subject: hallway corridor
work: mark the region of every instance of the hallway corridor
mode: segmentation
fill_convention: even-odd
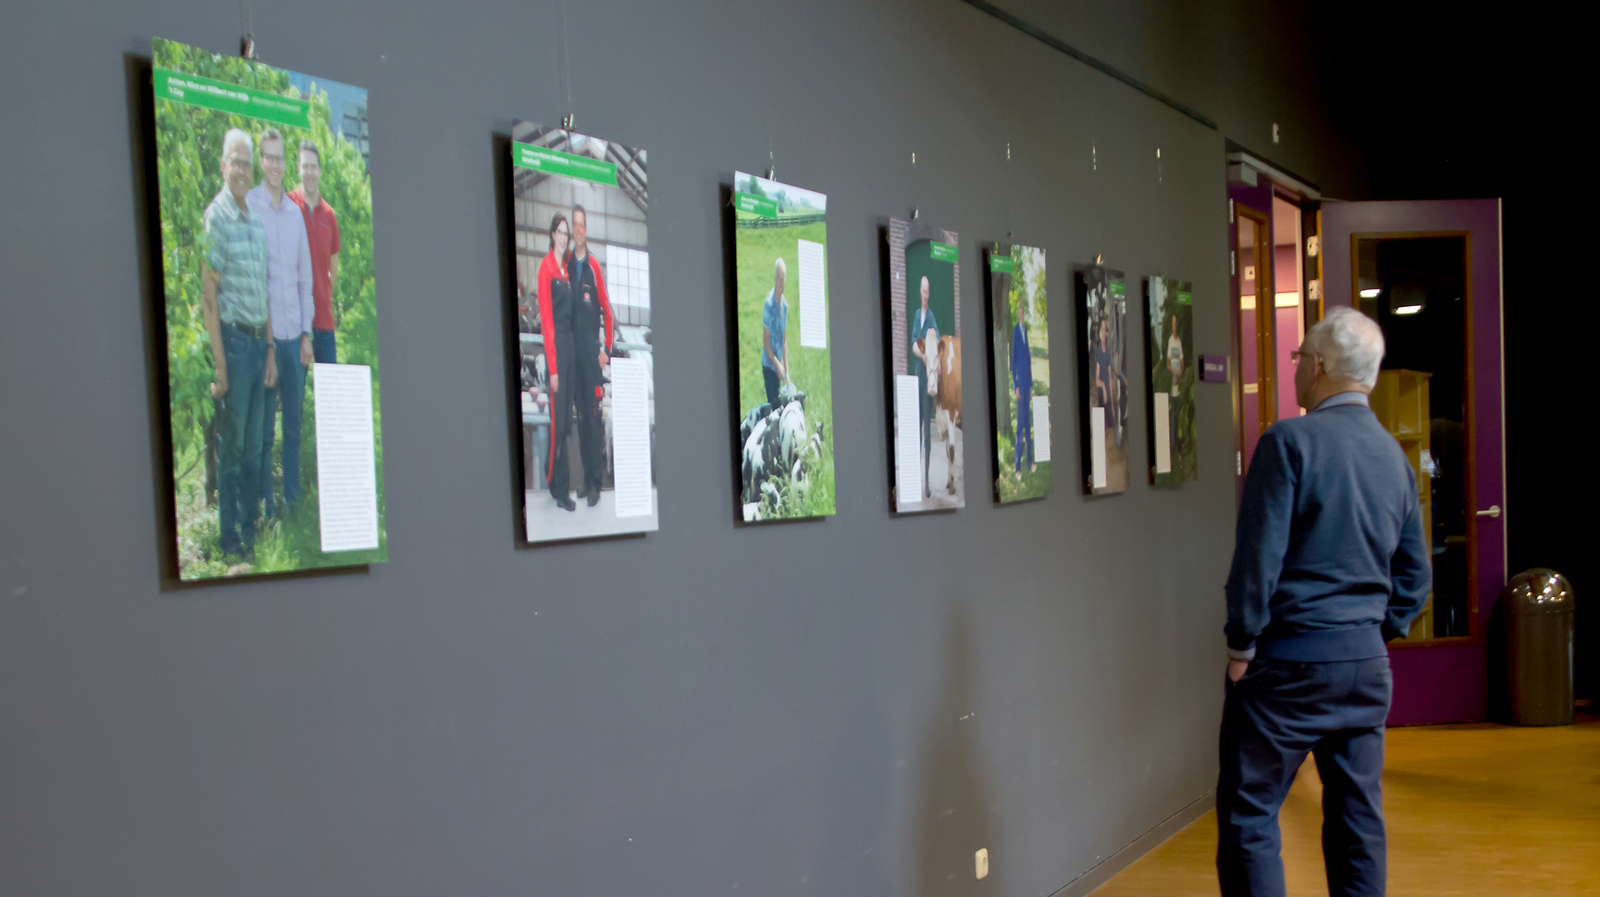
[[[1503,897],[1600,894],[1600,865],[1593,862],[1600,839],[1600,718],[1580,714],[1576,726],[1526,729],[1485,723],[1392,729],[1388,733],[1384,786],[1389,838],[1389,893],[1398,897],[1492,895]],[[1213,810],[1093,891],[1095,897],[1168,897],[1217,894],[1214,864],[1217,821]],[[1320,785],[1313,762],[1304,765],[1281,813],[1288,891],[1291,897],[1326,895],[1320,846]]]

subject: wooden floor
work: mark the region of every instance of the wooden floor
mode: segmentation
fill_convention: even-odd
[[[1550,728],[1521,728],[1482,724],[1391,729],[1388,734],[1384,788],[1389,840],[1389,893],[1393,895],[1494,895],[1500,897],[1527,895],[1600,895],[1600,718],[1580,715],[1578,725]],[[1216,822],[1213,810],[1093,891],[1094,897],[1217,895],[1214,867]],[[1302,769],[1281,813],[1288,894],[1292,897],[1327,894],[1320,850],[1320,782],[1310,761]]]

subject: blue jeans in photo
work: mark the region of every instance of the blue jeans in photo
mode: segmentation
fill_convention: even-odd
[[[266,342],[224,324],[221,329],[228,383],[227,392],[215,402],[218,416],[217,437],[220,548],[227,555],[246,556],[253,550],[260,498],[262,432],[265,415],[265,391],[264,382]]]
[[[781,385],[781,381],[775,369],[763,365],[762,370],[768,404],[775,410],[778,406],[779,394]]]
[[[276,387],[265,390],[261,475],[261,495],[266,505],[266,513],[271,517],[277,510],[273,485],[272,448],[275,435],[276,412],[281,400],[282,412],[282,444],[283,496],[285,504],[292,506],[298,502],[300,489],[299,467],[302,412],[307,368],[300,363],[300,337],[287,340],[275,340]]]
[[[1014,465],[1017,472],[1023,472],[1024,464],[1031,469],[1034,463],[1033,423],[1031,417],[1031,391],[1021,395],[1017,400],[1016,417],[1016,436],[1014,444]]]
[[[315,363],[332,364],[337,363],[337,347],[335,331],[315,329],[312,333],[313,359]]]

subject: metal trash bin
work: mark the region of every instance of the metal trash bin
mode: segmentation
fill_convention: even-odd
[[[1526,726],[1554,726],[1574,723],[1574,589],[1564,576],[1549,568],[1534,568],[1513,576],[1500,595],[1505,617],[1507,683],[1512,723]]]

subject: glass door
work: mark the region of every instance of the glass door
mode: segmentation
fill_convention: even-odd
[[[1325,303],[1353,305],[1375,319],[1385,333],[1386,355],[1372,399],[1373,411],[1404,451],[1416,474],[1425,530],[1433,557],[1434,589],[1427,606],[1405,639],[1390,643],[1395,689],[1390,725],[1480,720],[1487,717],[1487,658],[1484,625],[1506,577],[1500,325],[1499,200],[1330,203],[1323,205]]]

